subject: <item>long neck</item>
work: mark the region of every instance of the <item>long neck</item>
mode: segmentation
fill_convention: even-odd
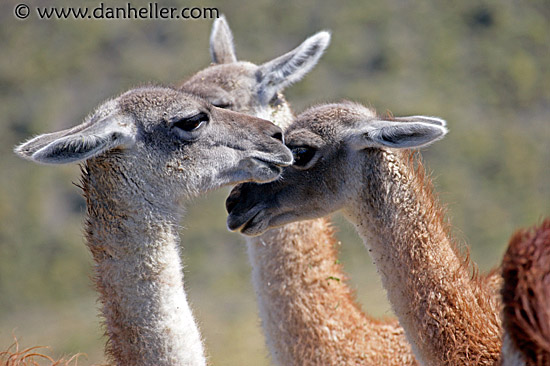
[[[83,171],[82,184],[87,204],[86,238],[95,263],[95,283],[101,303],[108,341],[106,351],[116,365],[205,365],[201,339],[185,296],[178,244],[177,224],[180,214],[159,211],[145,200],[138,203],[139,189],[130,194],[132,189],[136,189],[135,182],[126,180],[124,174],[113,174],[105,171],[99,163],[89,162]]]
[[[442,210],[431,192],[431,186],[425,177],[421,164],[415,168],[414,157],[404,153],[377,150],[368,152],[369,158],[364,164],[363,185],[358,194],[351,202],[345,213],[354,224],[370,250],[391,304],[412,345],[418,360],[427,365],[469,364],[474,362],[479,365],[493,365],[499,358],[500,340],[499,309],[496,300],[481,286],[482,282],[471,279],[466,259],[461,257],[449,238]]]
[[[249,259],[252,266],[252,280],[256,294],[265,337],[274,362],[279,365],[321,364],[326,365],[344,364],[385,365],[416,365],[401,327],[395,322],[379,322],[366,316],[355,301],[353,292],[344,281],[346,277],[338,263],[334,234],[329,221],[325,218],[289,224],[258,237],[247,239]],[[284,130],[292,123],[294,116],[283,95],[278,96],[284,102],[270,112],[269,119]]]
[[[345,282],[345,276],[337,260],[336,244],[330,223],[324,218],[285,225],[281,228],[272,230],[261,236],[247,239],[249,257],[253,267],[253,281],[257,297],[264,330],[270,350],[276,365],[330,365],[351,364],[374,365],[416,365],[402,328],[395,322],[381,322],[365,316],[356,303],[352,292]]]

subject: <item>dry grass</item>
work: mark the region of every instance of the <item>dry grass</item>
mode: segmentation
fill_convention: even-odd
[[[56,360],[49,356],[42,353],[44,350],[48,350],[49,348],[45,346],[38,346],[22,349],[21,350],[17,339],[14,336],[14,343],[9,346],[7,350],[0,352],[0,366],[42,366],[46,365],[51,366],[77,366],[79,357],[84,356],[84,354],[77,354],[67,359],[63,358]]]

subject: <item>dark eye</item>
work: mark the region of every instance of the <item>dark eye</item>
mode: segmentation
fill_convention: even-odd
[[[293,155],[294,159],[294,164],[292,165],[299,167],[303,167],[307,165],[311,160],[314,156],[316,152],[316,149],[308,146],[300,146],[298,147],[291,147],[290,149]]]
[[[214,102],[212,103],[215,107],[225,109],[229,109],[233,106],[232,103],[228,102],[227,102],[221,101],[223,102]]]
[[[189,132],[195,131],[204,125],[210,120],[208,114],[202,112],[193,116],[180,119],[173,123],[173,127],[176,127],[184,131]]]

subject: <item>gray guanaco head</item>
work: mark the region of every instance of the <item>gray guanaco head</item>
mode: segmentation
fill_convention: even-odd
[[[210,49],[213,65],[202,70],[180,85],[180,89],[202,96],[216,106],[242,112],[269,120],[284,128],[292,122],[292,114],[282,92],[288,86],[298,81],[313,69],[330,42],[330,33],[324,30],[310,37],[293,50],[272,60],[259,65],[244,61],[238,61],[235,53],[232,33],[223,15],[214,22],[210,39]]]
[[[292,155],[282,142],[282,132],[280,128],[264,120],[215,107],[199,97],[170,88],[150,86],[130,90],[102,104],[78,126],[57,132],[40,135],[16,147],[15,152],[22,157],[41,164],[62,164],[82,161],[93,162],[116,174],[124,175],[131,189],[144,192],[155,198],[175,201],[224,185],[247,181],[266,182],[276,179],[284,167],[292,163]]]

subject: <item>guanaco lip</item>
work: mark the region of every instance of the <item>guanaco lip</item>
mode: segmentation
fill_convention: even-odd
[[[254,225],[254,220],[261,212],[261,210],[260,210],[256,213],[240,227],[239,232],[244,233],[249,229],[253,227]]]
[[[227,221],[227,225],[230,231],[237,231],[241,232],[241,233],[252,225],[252,221],[261,213],[261,209],[253,208],[241,215],[235,215],[235,212],[231,211],[228,216]]]
[[[274,166],[278,168],[282,168],[290,165],[293,162],[288,162],[276,159],[270,159],[257,157],[253,157],[252,159],[269,166]]]

